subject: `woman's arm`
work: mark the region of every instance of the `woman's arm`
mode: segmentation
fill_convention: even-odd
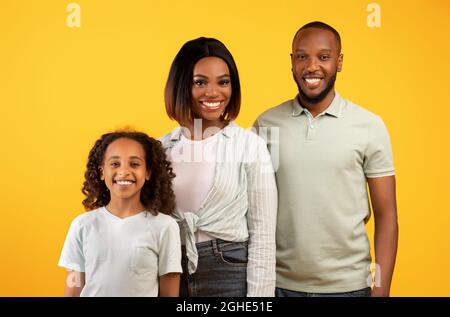
[[[247,165],[248,195],[248,209],[247,218],[249,233],[248,256],[247,281],[247,296],[252,297],[259,296],[270,297],[274,296],[275,288],[275,278],[276,250],[275,240],[276,218],[278,203],[277,191],[275,177],[270,156],[265,143],[262,139],[258,138],[256,151],[257,155],[256,161]]]
[[[159,281],[159,296],[162,297],[178,297],[179,295],[180,279],[180,274],[178,273],[170,273],[160,276]]]
[[[65,297],[79,297],[83,288],[85,284],[85,272],[69,271],[67,273],[64,294]]]

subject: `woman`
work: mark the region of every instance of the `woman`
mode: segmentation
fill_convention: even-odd
[[[176,56],[170,70],[165,90],[166,111],[171,119],[175,119],[181,125],[161,139],[176,174],[173,185],[176,198],[176,209],[173,215],[180,225],[183,257],[180,296],[274,296],[275,280],[275,234],[277,203],[277,192],[271,160],[264,141],[255,134],[238,127],[233,121],[239,113],[241,96],[238,72],[232,55],[222,43],[216,39],[203,37],[185,43]]]

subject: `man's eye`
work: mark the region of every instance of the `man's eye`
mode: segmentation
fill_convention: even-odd
[[[306,55],[302,54],[296,54],[295,57],[296,59],[301,60],[305,60],[306,59]]]
[[[327,55],[323,55],[319,58],[322,60],[328,60],[330,57]]]

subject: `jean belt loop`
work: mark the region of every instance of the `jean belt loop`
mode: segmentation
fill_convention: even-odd
[[[216,255],[220,252],[218,248],[217,241],[218,240],[214,239],[212,241],[213,254]]]

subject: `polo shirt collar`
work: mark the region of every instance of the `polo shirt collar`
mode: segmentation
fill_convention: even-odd
[[[335,91],[335,96],[332,101],[328,108],[323,112],[337,118],[339,118],[341,115],[343,104],[343,99],[337,91]],[[293,109],[292,116],[298,116],[302,114],[306,109],[300,105],[299,101],[298,100],[299,95],[297,94],[293,101]]]

